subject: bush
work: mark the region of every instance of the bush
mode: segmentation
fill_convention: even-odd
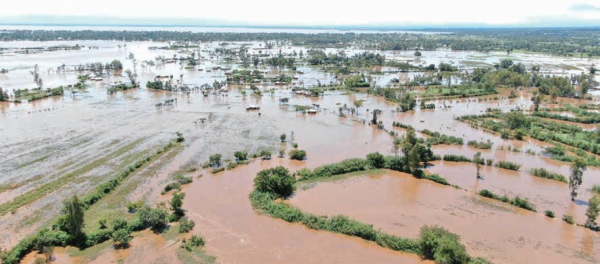
[[[569,215],[564,215],[563,217],[563,221],[567,222],[569,224],[573,225],[574,223],[573,217]]]
[[[182,174],[178,174],[174,176],[173,175],[173,179],[178,183],[181,185],[189,184],[189,183],[193,182],[193,179],[191,177],[187,177]]]
[[[443,156],[443,160],[445,161],[460,162],[471,162],[471,160],[470,159],[466,157],[461,155],[447,154]]]
[[[375,153],[370,153],[366,155],[367,159],[372,167],[377,168],[384,168],[385,166],[385,159],[383,155],[378,152],[373,152]]]
[[[267,150],[262,150],[258,153],[258,157],[259,156],[264,160],[270,160],[271,158],[271,152]]]
[[[235,157],[237,161],[243,161],[247,160],[248,154],[247,152],[243,151],[236,151],[234,154]]]
[[[162,194],[164,194],[172,190],[181,190],[181,184],[177,182],[173,182],[165,186],[162,192]]]
[[[535,212],[536,211],[535,206],[530,203],[527,199],[519,198],[521,197],[517,196],[509,203],[518,207]]]
[[[297,160],[304,160],[306,157],[306,152],[304,150],[300,150],[294,149],[295,150],[291,150],[288,155],[290,156],[290,159]]]
[[[147,205],[145,205],[138,210],[139,219],[143,222],[146,227],[150,227],[153,230],[157,231],[165,227],[167,223],[167,211],[163,208],[157,208],[153,209]]]
[[[546,210],[545,213],[546,216],[552,218],[556,217],[555,216],[554,212],[550,210]]]
[[[219,168],[216,168],[212,170],[212,174],[215,174],[223,171],[226,169],[223,167]]]
[[[112,238],[115,245],[119,247],[124,247],[128,246],[130,241],[131,241],[132,237],[129,230],[125,229],[120,229],[118,230],[113,232],[112,234]]]
[[[474,141],[468,141],[468,145],[472,147],[474,147],[480,149],[491,149],[492,145],[493,147],[493,142],[492,142],[489,140],[486,142],[480,141],[482,142]]]
[[[99,229],[103,229],[107,228],[106,224],[107,220],[105,219],[102,219],[98,220]]]
[[[531,168],[530,174],[537,177],[545,178],[563,182],[567,184],[567,180],[565,176],[558,173],[553,173],[543,168],[539,168],[535,169],[536,168],[532,169]]]
[[[227,170],[231,170],[237,167],[238,166],[237,162],[230,162],[229,164],[228,162],[227,169]]]
[[[445,185],[450,185],[448,181],[444,178],[440,176],[437,174],[428,174],[430,175],[425,175],[424,179],[426,179]]]
[[[127,225],[128,224],[126,220],[121,218],[117,218],[113,220],[112,225],[114,231],[122,229],[126,229]]]
[[[105,229],[101,230],[97,230],[87,233],[85,245],[89,247],[99,244],[112,238],[112,236],[113,230],[110,230]]]
[[[496,164],[497,168],[498,167],[505,169],[517,171],[520,169],[521,165],[519,164],[514,163],[506,161],[501,161]]]
[[[128,202],[127,207],[128,211],[130,212],[134,212],[134,211],[142,206],[143,206],[144,202],[143,200],[139,200],[135,202]]]
[[[495,194],[490,191],[486,189],[484,189],[480,191],[479,194],[480,195],[484,197],[495,199],[496,198]]]
[[[286,197],[292,194],[295,189],[295,184],[296,180],[285,167],[281,166],[277,167],[263,170],[259,172],[254,180],[255,189],[261,192],[269,193],[277,195],[279,197]]]
[[[325,165],[320,166],[311,171],[312,170],[307,169],[303,169],[296,172],[301,176],[299,180],[306,180],[314,178],[322,178],[358,171],[363,171],[368,169],[370,165],[368,161],[363,159],[353,158],[354,159],[349,159],[336,163]]]
[[[178,142],[182,142],[186,139],[182,136],[184,135],[180,132],[176,132],[177,137],[176,140]]]
[[[594,184],[591,190],[592,192],[592,193],[596,194],[600,194],[600,185],[596,184]]]
[[[482,189],[478,194],[485,197],[501,201],[528,210],[535,212],[536,212],[535,206],[532,204],[526,199],[521,198],[517,196],[513,199],[511,199],[507,196],[505,195],[501,197],[486,189]]]
[[[423,255],[428,259],[432,259],[439,263],[467,263],[470,259],[470,258],[464,246],[460,242],[459,236],[450,232],[443,228],[435,226],[425,226],[421,228],[419,243]]]
[[[188,240],[184,239],[183,238],[181,247],[187,250],[187,251],[191,251],[195,248],[199,247],[200,246],[204,246],[205,244],[204,239],[194,234],[194,235],[190,236],[192,237]]]
[[[194,228],[195,224],[196,223],[192,220],[188,220],[188,218],[186,217],[184,217],[180,219],[179,224],[180,222],[179,229],[178,233],[186,233],[190,231]]]
[[[214,168],[222,166],[221,165],[221,161],[222,155],[220,154],[215,154],[210,156],[209,157],[209,165]]]
[[[486,161],[486,165],[490,166],[493,165],[494,160],[492,159],[487,159]]]

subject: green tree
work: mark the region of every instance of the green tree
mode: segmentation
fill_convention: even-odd
[[[214,154],[209,157],[209,163],[211,167],[220,167],[221,165],[221,159],[222,155],[220,154]]]
[[[182,207],[183,203],[183,200],[185,196],[185,193],[175,193],[169,203],[171,207],[171,209],[174,213],[175,214],[180,216],[184,214],[183,211]]]
[[[583,178],[583,174],[584,172],[587,168],[585,161],[581,158],[576,158],[572,163],[570,170],[569,185],[569,186],[571,190],[571,197],[572,201],[574,201],[578,194],[578,189],[582,183]]]
[[[286,142],[286,137],[287,137],[285,133],[283,133],[280,135],[280,139],[282,143]]]
[[[76,237],[82,234],[82,229],[84,226],[84,209],[82,204],[78,198],[76,194],[68,198],[63,203],[62,213],[64,218],[63,226],[66,232],[75,237]]]
[[[475,162],[476,166],[476,171],[477,169],[476,175],[477,179],[481,179],[482,178],[480,173],[480,169],[481,165],[479,161],[481,160],[481,152],[476,152],[478,153],[474,154],[473,161]]]
[[[128,246],[132,238],[132,237],[129,230],[127,229],[120,229],[118,230],[113,232],[112,235],[113,243],[114,243],[116,247],[124,248]]]
[[[420,156],[420,144],[415,144],[411,150],[410,150],[408,159],[409,165],[410,168],[413,175],[419,175],[421,171],[420,170],[420,161],[421,163]]]
[[[255,189],[261,192],[270,193],[274,194],[279,197],[286,197],[292,194],[295,189],[296,180],[294,176],[290,174],[289,170],[282,166],[276,166],[278,167],[263,170],[259,172],[254,180]]]
[[[589,199],[589,203],[588,208],[586,212],[587,220],[585,224],[585,226],[591,229],[597,229],[596,218],[597,220],[598,215],[600,212],[600,199],[598,195],[594,195]]]

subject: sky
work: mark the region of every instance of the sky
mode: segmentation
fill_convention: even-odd
[[[211,24],[326,26],[348,26],[352,25],[375,26],[419,26],[468,25],[508,26],[546,25],[551,26],[570,26],[577,25],[600,26],[600,0],[420,0],[416,1],[394,0],[368,0],[364,1],[340,0],[300,0],[296,1],[268,0],[142,0],[105,0],[99,1],[65,0],[38,0],[16,1],[4,0],[0,9],[0,23],[53,23],[73,20],[81,22],[88,18],[92,25],[97,21],[111,23],[138,21],[142,24],[167,24],[171,22],[192,24],[213,23]]]

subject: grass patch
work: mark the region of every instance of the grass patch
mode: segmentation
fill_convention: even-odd
[[[530,174],[534,176],[549,179],[566,183],[568,183],[568,182],[565,176],[561,174],[557,173],[550,172],[547,170],[543,168],[534,168],[530,170]],[[599,190],[600,192],[600,187]]]
[[[490,198],[496,200],[506,203],[531,211],[536,212],[536,207],[532,204],[526,199],[521,198],[518,196],[512,199],[507,196],[506,195],[502,196],[497,195],[490,191],[486,189],[482,189],[478,194],[484,197]]]

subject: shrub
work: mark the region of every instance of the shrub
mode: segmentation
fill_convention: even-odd
[[[263,170],[259,172],[254,180],[254,183],[256,190],[277,195],[279,197],[286,197],[292,194],[295,189],[295,184],[296,180],[285,167],[281,166],[277,167]]]
[[[203,238],[194,234],[195,235],[192,235],[190,239],[187,240],[185,239],[182,240],[182,243],[181,247],[189,251],[191,251],[195,248],[196,248],[200,246],[204,246],[205,244],[205,242]]]
[[[569,224],[573,225],[574,223],[573,217],[569,215],[563,215],[563,221],[567,222]]]
[[[470,159],[466,157],[461,155],[447,154],[443,156],[443,160],[445,161],[460,162],[471,162],[471,160]]]
[[[184,135],[180,132],[176,132],[177,137],[176,140],[178,142],[182,142],[186,139],[182,136]]]
[[[370,153],[366,155],[367,159],[372,167],[377,168],[383,168],[385,165],[385,159],[383,155],[378,152],[373,152],[375,153]]]
[[[237,161],[243,161],[247,160],[248,153],[244,151],[236,151],[234,154],[235,157]]]
[[[174,176],[173,175],[173,179],[177,182],[182,185],[188,184],[194,181],[193,180],[191,177],[187,177],[182,174],[178,174]]]
[[[479,192],[479,195],[489,198],[495,199],[495,194],[490,191],[486,189],[484,189]]]
[[[99,244],[112,238],[112,236],[113,230],[103,229],[101,230],[97,230],[87,233],[85,245],[89,247],[92,246]]]
[[[143,200],[139,200],[135,202],[128,202],[127,207],[128,211],[130,212],[134,212],[134,211],[142,206],[143,206],[144,202]]]
[[[351,172],[367,170],[370,165],[368,161],[364,159],[352,158],[354,159],[349,159],[336,163],[325,165],[320,166],[311,171],[312,170],[307,169],[303,169],[296,172],[301,176],[299,180],[306,180],[314,178],[323,178],[347,173]]]
[[[120,229],[118,230],[113,232],[112,234],[112,238],[115,245],[119,247],[125,247],[130,244],[128,243],[131,241],[132,237],[128,229]]]
[[[258,157],[259,156],[264,160],[270,160],[271,158],[271,152],[267,150],[262,150],[258,153]]]
[[[596,184],[594,184],[591,190],[592,192],[592,193],[596,194],[600,194],[600,185]]]
[[[105,219],[102,219],[98,220],[99,229],[103,229],[107,228],[106,224],[107,220]]]
[[[467,263],[470,259],[465,247],[460,243],[460,239],[458,235],[452,233],[441,227],[433,226],[425,226],[421,228],[419,242],[423,255],[428,259],[432,259],[439,263]]]
[[[226,169],[223,167],[219,168],[216,168],[212,170],[212,173],[215,174],[223,171]]]
[[[536,211],[535,206],[530,203],[527,199],[519,198],[521,197],[517,196],[509,203],[518,207],[535,212]]]
[[[490,166],[493,165],[494,160],[492,159],[487,159],[486,161],[486,165]]]
[[[186,233],[190,231],[194,228],[195,224],[196,223],[192,220],[188,220],[188,218],[186,217],[184,217],[180,219],[179,224],[180,222],[179,229],[178,233]]]
[[[304,150],[300,150],[294,149],[295,150],[291,150],[288,155],[290,156],[290,159],[297,160],[304,160],[306,157],[306,152]]]
[[[480,141],[482,142],[474,141],[468,141],[468,145],[472,147],[474,147],[480,149],[491,149],[492,145],[493,147],[493,142],[492,142],[489,140],[486,142]]]
[[[448,181],[444,178],[440,176],[437,174],[428,174],[430,175],[425,175],[425,177],[424,178],[441,184],[446,185],[450,185]]]
[[[173,182],[165,186],[162,193],[164,193],[163,194],[172,190],[181,190],[181,184],[177,182]]]
[[[238,166],[237,162],[230,162],[229,164],[228,162],[227,169],[227,170],[231,170],[237,167]]]
[[[167,223],[167,215],[168,215],[166,210],[162,208],[157,208],[153,209],[147,205],[143,205],[138,211],[139,218],[145,225],[145,226],[149,227],[154,230],[157,231],[165,227]]]
[[[113,220],[112,224],[113,230],[127,229],[126,228],[128,223],[127,222],[127,221],[121,218],[117,218]]]
[[[554,212],[550,210],[546,210],[545,213],[546,216],[552,218],[556,217],[555,216]]]
[[[220,154],[216,154],[209,156],[209,165],[214,168],[216,167],[220,167],[221,165],[221,161],[222,155]]]
[[[535,169],[536,168],[532,169],[531,168],[530,174],[537,177],[545,178],[563,182],[566,183],[567,183],[567,181],[566,177],[558,173],[553,173],[543,168],[539,168]]]
[[[293,148],[298,148],[298,144],[297,143],[293,143]]]
[[[280,138],[282,143],[286,142],[286,139],[287,137],[285,133],[282,133],[280,136]]]
[[[501,161],[496,164],[497,168],[498,167],[505,169],[517,171],[520,169],[521,165],[519,164],[514,163],[506,161]]]

